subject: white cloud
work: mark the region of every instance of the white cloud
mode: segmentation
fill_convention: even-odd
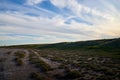
[[[52,4],[60,8],[63,8],[67,6],[67,4],[68,0],[58,0],[60,1],[56,0],[50,0]]]
[[[27,38],[28,40],[29,38],[30,37],[22,36],[12,36],[2,35],[4,36],[0,36],[1,39],[0,40],[23,40]]]
[[[105,18],[107,17],[102,15],[106,15],[103,11],[102,13],[94,8],[91,8],[79,3],[78,0],[50,0],[52,4],[60,8],[68,8],[70,10],[76,15],[82,18],[83,17],[84,18],[86,18],[82,16],[85,16],[81,14],[89,14],[87,13],[94,15],[95,16],[99,16]]]
[[[52,42],[69,41],[84,40],[93,39],[106,38],[106,36],[111,38],[120,36],[120,16],[116,16],[120,13],[120,11],[113,7],[114,5],[111,4],[106,2],[104,3],[108,9],[107,10],[106,12],[101,12],[100,10],[93,8],[91,8],[82,4],[81,4],[76,0],[50,0],[52,4],[56,5],[54,6],[61,8],[59,9],[68,8],[71,12],[75,13],[73,15],[65,16],[65,17],[61,14],[56,14],[55,12],[49,11],[39,7],[36,5],[34,5],[40,3],[44,0],[34,1],[36,0],[28,0],[34,2],[28,3],[34,7],[34,9],[26,8],[24,6],[23,10],[24,8],[23,12],[21,7],[20,10],[21,11],[8,12],[10,11],[6,12],[0,13],[0,40],[25,40],[29,39],[35,41],[48,42]],[[73,20],[72,18],[76,18],[90,22],[93,25],[90,25],[86,23]],[[35,16],[27,15],[25,14],[30,12],[39,14],[41,15]],[[64,23],[69,20],[71,19],[70,23],[68,24]],[[16,34],[14,37],[6,34]],[[54,15],[50,17],[49,17],[46,15]],[[86,14],[90,14],[91,16],[86,15]],[[29,35],[33,35],[34,36],[29,36]],[[20,35],[16,35],[18,34],[20,34]],[[108,8],[110,7],[111,9]],[[108,12],[110,13],[105,13]]]
[[[35,37],[31,38],[34,40],[38,40],[42,39],[40,40],[50,40],[50,35],[53,41],[53,42],[58,40],[58,41],[62,40],[61,41],[83,40],[90,39],[102,38],[103,35],[114,37],[116,37],[120,36],[120,27],[119,19],[116,18],[114,21],[107,21],[102,24],[87,25],[85,24],[73,21],[72,20],[71,24],[65,24],[66,18],[65,18],[61,16],[60,15],[52,18],[45,18],[38,16],[40,17],[35,17],[29,16],[22,14],[13,13],[9,14],[2,14],[1,12],[0,17],[0,18],[4,17],[4,18],[0,20],[0,22],[7,24],[5,25],[0,25],[0,33],[3,34],[2,32],[5,32],[9,34],[16,34],[31,35],[35,35],[39,37]],[[26,37],[28,38],[31,36]],[[100,20],[99,20],[100,22],[102,21]],[[40,37],[43,36],[45,37]],[[20,38],[23,39],[25,38]],[[70,38],[72,39],[69,39]]]
[[[31,5],[35,5],[40,3],[46,0],[27,0],[27,4]]]

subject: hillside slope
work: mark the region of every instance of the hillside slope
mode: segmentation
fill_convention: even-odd
[[[88,49],[101,49],[99,48],[104,49],[109,49],[111,48],[114,49],[112,48],[116,49],[120,49],[120,38],[115,38],[117,39],[111,39],[97,40],[85,41],[71,42],[67,42],[52,44],[46,44],[41,46],[37,46],[37,48],[42,49],[48,48],[51,49],[79,49],[83,48]]]
[[[115,51],[119,51],[120,53],[120,38],[117,38],[113,39],[108,39],[94,40],[84,41],[70,42],[64,42],[52,44],[37,44],[23,45],[19,45],[9,46],[5,46],[3,47],[14,48],[22,48],[27,49],[25,48],[40,49],[55,49],[70,50],[74,50],[78,49],[76,50],[83,49],[99,49],[104,50]]]

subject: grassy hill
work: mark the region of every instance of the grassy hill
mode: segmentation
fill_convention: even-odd
[[[120,38],[116,38],[114,39],[108,39],[94,40],[84,41],[70,42],[65,42],[50,44],[36,44],[22,45],[7,46],[5,47],[10,47],[13,48],[11,47],[25,48],[32,48],[45,49],[49,48],[50,49],[73,49],[88,48],[120,48]]]
[[[105,50],[110,49],[115,50],[113,49],[118,50],[120,49],[120,38],[115,38],[117,39],[109,39],[97,40],[85,41],[71,42],[65,42],[53,44],[46,44],[41,46],[37,46],[37,48],[42,49],[64,49],[62,50],[69,49],[101,49]]]
[[[52,44],[38,44],[24,45],[19,45],[11,46],[7,46],[5,47],[14,48],[26,48],[41,49],[53,49],[68,50],[72,50],[87,49],[98,49],[105,50],[116,51],[120,51],[120,38],[116,38],[114,39],[108,39],[96,40],[84,41],[70,42],[64,42]]]

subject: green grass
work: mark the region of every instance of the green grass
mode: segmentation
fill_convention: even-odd
[[[67,42],[52,44],[46,44],[38,47],[39,50],[39,48],[42,49],[58,49],[67,50],[65,49],[70,50],[72,49],[73,51],[73,49],[75,50],[78,49],[76,50],[81,49],[95,49],[108,50],[112,48],[113,50],[113,48],[120,51],[119,49],[120,47],[120,38],[116,38],[118,39],[114,39],[100,40],[96,40],[86,41],[72,42]]]

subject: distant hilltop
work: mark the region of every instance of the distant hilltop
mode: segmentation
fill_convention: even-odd
[[[65,50],[69,49],[67,50],[72,49],[104,49],[104,50],[108,49],[112,49],[117,50],[115,49],[119,50],[120,48],[120,38],[116,38],[114,39],[108,39],[94,40],[83,41],[71,42],[65,42],[50,44],[37,44],[23,45],[10,46],[6,46],[6,47],[13,48],[13,47],[16,48],[27,48],[42,49],[63,49],[63,50],[67,49]]]

